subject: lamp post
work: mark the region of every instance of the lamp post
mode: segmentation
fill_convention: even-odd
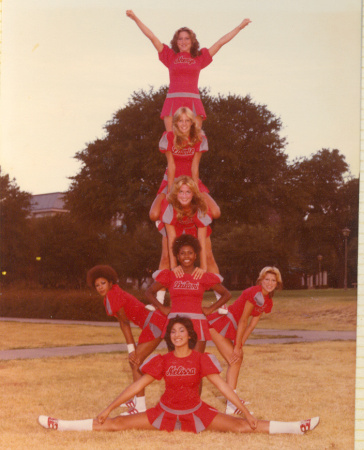
[[[321,288],[323,283],[322,282],[321,264],[323,257],[320,253],[318,256],[317,254],[318,266],[318,284],[319,288]]]
[[[348,227],[345,227],[342,231],[342,233],[344,237],[344,290],[347,290],[347,240],[350,234],[350,230],[351,231]]]

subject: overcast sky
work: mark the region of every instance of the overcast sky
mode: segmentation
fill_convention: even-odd
[[[3,38],[1,78],[2,102],[2,166],[4,172],[15,178],[21,189],[36,194],[68,190],[71,177],[81,169],[74,157],[86,144],[104,136],[103,127],[116,111],[125,105],[133,91],[168,84],[168,70],[158,61],[157,52],[132,21],[126,17],[125,10],[131,8],[162,41],[168,45],[176,28],[187,26],[194,30],[202,47],[209,47],[248,16],[253,22],[216,55],[212,64],[201,72],[199,87],[210,87],[212,95],[233,93],[243,96],[249,94],[256,103],[265,105],[283,121],[283,135],[287,137],[287,153],[291,162],[295,157],[309,156],[323,148],[338,149],[344,154],[353,175],[359,175],[360,124],[361,0],[186,0],[182,2],[171,0],[118,0],[3,0]]]

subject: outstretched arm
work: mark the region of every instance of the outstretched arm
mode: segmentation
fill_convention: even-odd
[[[252,303],[246,302],[243,313],[239,321],[237,331],[233,353],[231,358],[228,364],[233,364],[236,360],[243,357],[243,347],[245,343],[249,336],[252,332],[259,321],[261,315],[252,317],[248,326],[248,322],[249,318],[254,307]]]
[[[132,10],[128,10],[127,9],[126,14],[130,19],[134,20],[137,25],[142,32],[152,43],[158,52],[159,54],[163,49],[163,45],[160,41],[148,27],[142,23]]]
[[[229,42],[244,28],[252,21],[249,19],[244,19],[242,23],[231,31],[218,40],[213,46],[209,48],[209,52],[212,58],[221,48],[221,47]]]
[[[237,395],[229,385],[223,380],[219,374],[211,374],[207,376],[208,380],[229,400],[241,411],[242,411],[248,421],[249,425],[252,429],[256,429],[257,425],[257,419],[253,416],[252,416],[248,410],[243,404]]]
[[[112,411],[126,401],[134,396],[155,380],[151,375],[145,374],[139,379],[130,385],[104,410],[97,416],[97,420],[100,424],[104,423],[106,419]]]

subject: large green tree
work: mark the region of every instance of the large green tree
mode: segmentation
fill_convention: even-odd
[[[141,221],[148,220],[148,211],[160,184],[166,163],[165,157],[158,151],[158,142],[165,128],[157,113],[161,108],[166,92],[165,87],[159,90],[141,91],[133,94],[127,106],[118,111],[105,127],[107,137],[89,144],[84,150],[76,154],[76,158],[83,164],[80,173],[74,177],[67,199],[68,204],[72,211],[92,221],[103,222],[110,219],[117,213],[123,214],[127,227],[133,227]],[[203,158],[200,166],[200,175],[216,200],[223,208],[225,220],[256,223],[265,215],[264,208],[274,206],[276,196],[279,196],[279,188],[286,165],[287,156],[283,152],[285,139],[280,137],[281,121],[264,106],[254,104],[250,97],[228,96],[211,97],[205,89],[202,96],[209,116],[204,127],[209,140],[210,151]]]
[[[86,271],[93,265],[101,262],[105,263],[108,259],[108,243],[104,241],[106,234],[89,228],[83,223],[75,219],[74,215],[64,214],[51,217],[38,218],[32,220],[32,235],[39,260],[37,263],[36,282],[45,287],[79,287],[84,285],[86,277]]]
[[[307,272],[316,273],[318,264],[317,255],[323,255],[323,266],[329,273],[331,277],[330,284],[338,287],[342,285],[344,258],[344,239],[342,230],[347,227],[351,229],[350,242],[357,242],[358,231],[359,180],[351,177],[348,172],[348,166],[343,155],[336,149],[322,149],[310,158],[302,158],[292,165],[292,169],[295,173],[295,187],[301,194],[301,203],[300,207],[304,216],[297,237],[301,259],[301,263]],[[357,253],[353,244],[350,256],[351,263],[357,258]],[[353,264],[351,264],[351,282],[355,281],[356,271]]]
[[[209,118],[203,124],[209,143],[209,151],[203,156],[200,166],[200,177],[222,209],[222,217],[214,224],[213,241],[215,257],[224,274],[231,280],[240,280],[240,288],[253,282],[262,265],[277,264],[285,275],[314,272],[318,252],[323,254],[327,267],[334,277],[338,278],[343,245],[341,231],[346,225],[354,230],[350,237],[351,259],[355,259],[355,237],[357,233],[357,180],[347,178],[348,168],[343,155],[337,150],[322,149],[308,158],[301,158],[288,164],[280,118],[271,113],[266,106],[255,104],[249,96],[244,97],[233,95],[212,97],[206,89],[201,94]],[[112,119],[105,126],[105,137],[90,143],[74,157],[81,162],[81,170],[72,180],[71,188],[67,194],[67,203],[73,217],[94,233],[105,236],[104,257],[122,273],[139,279],[157,267],[160,250],[160,236],[148,217],[148,211],[159,187],[166,164],[165,157],[158,150],[158,142],[165,129],[159,115],[166,93],[166,87],[133,93],[127,105],[115,113]],[[114,217],[121,217],[124,225],[116,230],[108,226]]]
[[[77,153],[75,157],[82,163],[81,171],[73,179],[70,190],[67,194],[67,203],[73,214],[97,226],[111,221],[112,217],[118,214],[122,215],[125,223],[129,230],[134,228],[142,221],[148,220],[148,210],[157,191],[165,169],[165,158],[158,150],[158,143],[164,128],[163,122],[159,118],[158,112],[161,108],[167,89],[161,89],[156,92],[152,89],[148,92],[142,91],[133,94],[128,104],[116,113],[111,121],[107,123],[105,127],[106,135],[104,139],[99,139],[87,145],[85,149]]]
[[[15,179],[11,179],[8,174],[3,174],[0,167],[0,242],[1,262],[2,282],[22,280],[29,274],[33,263],[32,252],[32,243],[28,217],[29,213],[31,195],[27,192],[21,191],[17,184]]]

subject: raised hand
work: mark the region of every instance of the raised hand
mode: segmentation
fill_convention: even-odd
[[[251,20],[247,18],[245,19],[244,19],[242,23],[239,25],[239,29],[241,30],[251,23]]]

